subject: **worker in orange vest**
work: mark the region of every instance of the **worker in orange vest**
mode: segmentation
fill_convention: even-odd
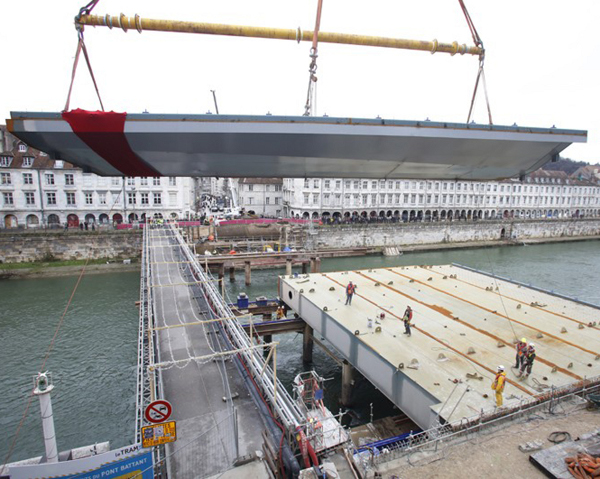
[[[524,356],[526,352],[527,348],[527,342],[526,338],[522,338],[521,341],[517,342],[516,345],[516,363],[515,368],[519,370],[523,362]]]
[[[355,285],[350,281],[346,288],[346,293],[347,297],[345,305],[351,305],[352,297],[354,293],[357,288],[357,286]]]
[[[504,366],[500,365],[498,368],[495,378],[492,384],[491,389],[495,391],[496,403],[497,407],[501,407],[503,403],[503,392],[505,384],[506,376],[505,369],[504,371]]]
[[[524,353],[520,370],[518,376],[521,377],[525,373],[524,378],[527,378],[531,373],[533,364],[536,357],[535,347],[534,343],[530,343],[528,348]]]

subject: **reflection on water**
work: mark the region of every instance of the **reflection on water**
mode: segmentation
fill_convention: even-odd
[[[139,298],[139,276],[136,272],[88,276],[83,279],[65,320],[46,368],[53,372],[56,389],[52,395],[59,450],[110,440],[113,448],[131,443],[134,437],[138,315],[134,302]],[[15,431],[23,413],[34,375],[42,363],[45,353],[77,277],[8,281],[0,281],[0,384],[3,388],[0,403],[0,459],[4,459]],[[600,241],[408,254],[398,257],[376,256],[322,260],[322,271],[327,271],[421,264],[443,264],[455,262],[600,304]],[[375,418],[397,413],[391,404],[366,381],[358,378],[355,387],[352,417],[354,424],[370,420],[370,403]],[[274,337],[280,344],[277,357],[279,377],[288,389],[294,376],[305,369],[301,359],[302,337],[298,333]],[[42,432],[38,404],[36,399],[32,404],[12,456],[13,461],[43,454]],[[243,271],[238,272],[235,283],[227,283],[227,290],[233,300],[243,290],[252,298],[263,295],[271,298],[276,296],[277,277],[283,270],[252,271],[252,286],[245,287]],[[331,380],[326,382],[325,402],[332,411],[337,412],[341,378],[340,366],[315,346],[313,367],[322,376]]]

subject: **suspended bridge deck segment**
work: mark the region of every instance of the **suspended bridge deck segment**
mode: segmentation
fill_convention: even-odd
[[[28,144],[58,159],[66,160],[88,171],[101,175],[154,176],[284,177],[413,178],[459,179],[483,180],[521,176],[541,167],[574,142],[586,142],[587,131],[527,127],[398,120],[322,117],[211,115],[133,114],[76,110],[62,113],[12,112],[7,124],[10,132]]]
[[[491,385],[498,365],[504,365],[507,372],[507,383],[504,393],[505,406],[518,406],[520,401],[542,396],[554,387],[580,384],[583,379],[600,376],[600,311],[598,307],[457,265],[416,266],[280,277],[280,295],[305,321],[394,403],[422,428],[427,428],[439,421],[457,421],[494,408],[495,402]],[[524,380],[516,376],[514,340],[523,337],[535,344],[537,356],[531,375]],[[412,336],[405,335],[401,319],[408,304],[414,309]],[[345,305],[345,288],[350,280],[358,286],[350,307]]]

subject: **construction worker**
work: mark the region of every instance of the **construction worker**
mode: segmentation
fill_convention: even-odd
[[[521,341],[516,342],[516,363],[515,367],[516,369],[520,369],[522,363],[524,358],[525,353],[527,349],[527,343],[526,338],[522,338]]]
[[[410,338],[411,334],[411,329],[410,329],[412,317],[413,317],[413,313],[411,307],[407,305],[403,318],[404,325],[405,327],[405,332],[402,334],[407,334]]]
[[[536,357],[535,347],[534,343],[530,343],[529,346],[524,354],[519,375],[520,378],[526,370],[525,378],[529,376],[531,372],[534,361]]]
[[[284,309],[281,305],[277,308],[276,315],[276,319],[278,320],[283,319],[285,318],[285,314]]]
[[[346,288],[346,293],[347,297],[345,305],[351,305],[352,297],[354,293],[357,288],[357,286],[355,285],[350,281]]]
[[[496,401],[496,406],[501,407],[503,403],[503,392],[505,384],[506,376],[505,369],[504,371],[504,366],[500,365],[499,364],[496,375],[492,384],[491,389],[495,391]]]

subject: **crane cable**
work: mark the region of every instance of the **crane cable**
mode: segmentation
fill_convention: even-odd
[[[43,373],[50,355],[54,348],[55,343],[64,321],[65,317],[69,311],[71,304],[79,286],[85,274],[88,265],[91,258],[91,253],[87,258],[80,272],[79,276],[68,300],[64,310],[58,322],[53,336],[51,340],[39,371]],[[1,465],[0,463],[0,473],[6,470],[6,466],[8,465],[18,439],[20,434],[21,429],[27,417],[32,402],[34,398],[33,388],[29,394],[24,412],[14,434],[7,454]],[[116,202],[121,193],[120,191],[118,195],[114,201],[108,213],[109,216],[115,208]]]
[[[88,4],[80,9],[79,13],[75,18],[75,25],[78,35],[78,43],[73,65],[71,80],[64,111],[69,111],[70,100],[80,54],[83,51],[87,66],[96,91],[102,111],[105,111],[101,98],[99,90],[92,68],[88,52],[85,45],[83,32],[84,26],[78,22],[82,15],[89,15],[94,7],[95,7],[100,0],[91,0]]]
[[[484,69],[485,51],[483,43],[479,35],[472,19],[465,5],[463,0],[458,0],[466,20],[475,45],[481,48],[482,52],[479,57],[479,66],[475,84],[472,97],[467,120],[467,124],[470,121],[474,105],[480,79],[482,80],[484,91],[488,114],[489,124],[493,125],[491,110],[488,95]]]
[[[318,47],[318,35],[320,26],[322,6],[323,0],[318,0],[317,12],[314,32],[313,33],[313,39],[310,54],[311,62],[309,68],[309,79],[306,104],[305,105],[305,111],[303,116],[310,116],[313,105],[313,87],[316,90],[316,86],[317,78],[316,73],[317,69]],[[314,95],[316,98],[316,91]]]

